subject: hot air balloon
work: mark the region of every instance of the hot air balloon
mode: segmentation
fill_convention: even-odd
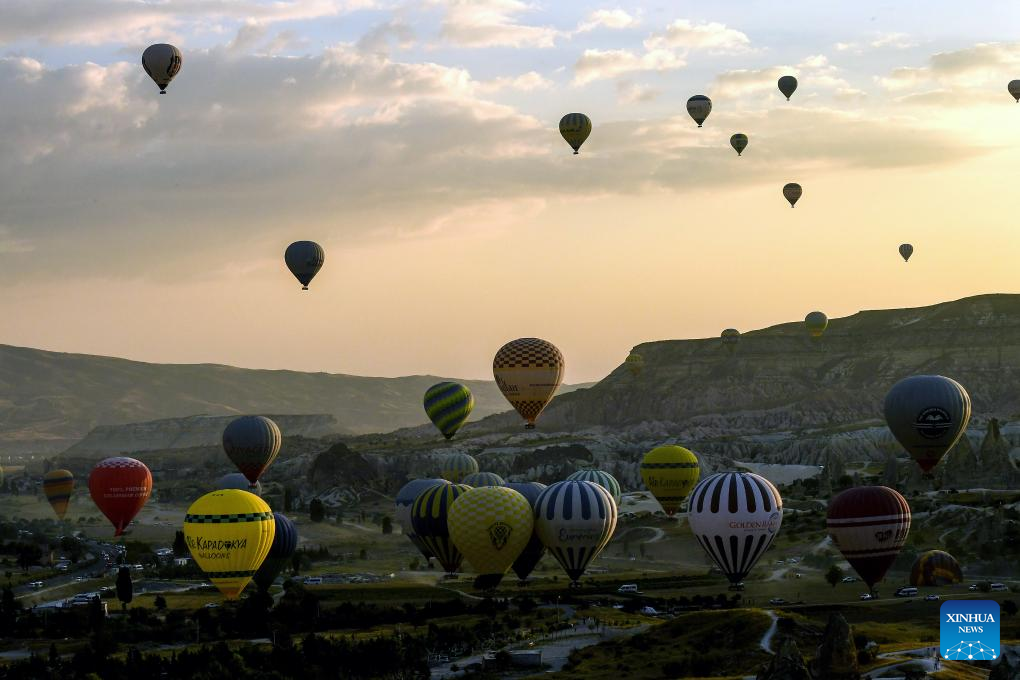
[[[474,398],[470,390],[464,385],[454,382],[441,382],[429,388],[424,395],[424,406],[427,416],[447,440],[451,439],[466,421],[474,407]]]
[[[680,510],[683,501],[697,482],[700,474],[699,462],[695,454],[685,448],[674,445],[667,445],[657,447],[646,453],[640,466],[641,477],[645,485],[660,504],[667,515],[671,516]]]
[[[912,586],[942,586],[963,582],[963,575],[961,565],[953,556],[946,552],[939,550],[930,550],[918,556],[911,569],[910,582]]]
[[[501,487],[506,485],[506,481],[500,476],[494,473],[482,471],[469,474],[463,477],[460,482],[472,487]]]
[[[59,520],[64,519],[74,486],[74,475],[66,469],[57,469],[48,472],[43,476],[42,489]]]
[[[222,437],[222,445],[227,455],[251,484],[255,484],[279,453],[283,437],[275,422],[263,416],[242,416],[231,421],[224,430]]]
[[[1011,80],[1008,85],[1008,90],[1010,94],[1015,98],[1017,102],[1020,102],[1020,80]]]
[[[827,526],[829,535],[844,557],[868,586],[873,589],[876,582],[880,581],[895,560],[907,538],[911,521],[911,512],[906,500],[895,490],[882,486],[854,487],[842,492],[830,501],[828,509]]]
[[[589,481],[599,485],[609,492],[618,507],[621,500],[621,488],[619,482],[608,472],[598,469],[581,469],[567,476],[567,480]]]
[[[264,561],[274,541],[276,524],[270,508],[262,499],[246,491],[228,489],[214,491],[202,496],[190,506],[184,520],[183,533],[192,557],[208,578],[227,599],[237,599]]]
[[[885,419],[890,430],[894,436],[925,473],[930,472],[941,459],[958,441],[966,429],[971,413],[971,401],[969,395],[962,385],[947,377],[935,375],[919,375],[906,378],[896,383],[886,395],[884,406]]]
[[[412,504],[424,490],[440,485],[447,484],[447,480],[439,479],[420,479],[410,481],[399,490],[395,499],[395,518],[402,531],[422,554],[426,559],[430,559],[434,556],[414,532],[411,517]]]
[[[120,536],[132,520],[146,503],[152,491],[152,476],[150,470],[141,462],[135,459],[126,457],[112,457],[100,461],[91,471],[88,482],[90,494],[95,504],[115,527],[115,536]]]
[[[578,582],[590,562],[601,552],[611,539],[617,523],[617,507],[610,494],[602,487],[591,482],[570,480],[554,483],[543,491],[536,502],[535,513],[536,532],[544,545],[557,560],[574,584]]]
[[[534,521],[532,506],[522,494],[509,488],[492,486],[472,489],[456,498],[450,507],[448,521],[450,538],[478,575],[475,581],[475,587],[481,589],[494,588],[527,545],[533,533]]]
[[[631,352],[625,360],[625,365],[632,376],[636,377],[640,375],[644,367],[644,360],[641,355]]]
[[[746,134],[738,133],[731,136],[730,141],[731,146],[737,151],[739,157],[742,155],[742,151],[748,146],[748,138]]]
[[[909,260],[914,250],[912,245],[907,243],[899,245],[899,253],[906,263]]]
[[[528,543],[514,562],[512,568],[522,583],[526,580],[541,559],[545,552],[545,547],[534,529]],[[507,487],[519,492],[526,498],[533,511],[539,495],[547,488],[544,484],[537,482],[524,482],[520,483],[508,482]]]
[[[712,102],[707,96],[701,95],[694,95],[687,102],[687,110],[692,119],[697,123],[700,128],[711,112],[712,108]]]
[[[257,481],[253,486],[242,473],[229,473],[220,477],[216,484],[216,489],[220,490],[227,489],[237,489],[251,492],[261,497],[262,493],[262,484]]]
[[[803,193],[801,185],[797,183],[787,183],[783,188],[783,195],[790,204],[793,209],[797,201],[799,200]]]
[[[740,339],[740,333],[737,329],[731,328],[727,328],[722,331],[720,335],[723,345],[727,347],[730,352],[734,351]]]
[[[459,452],[445,456],[442,463],[441,477],[446,480],[453,483],[459,483],[468,475],[475,473],[479,471],[479,466],[476,460],[468,454]]]
[[[786,98],[789,102],[791,95],[796,91],[798,83],[797,79],[794,76],[786,75],[779,78],[778,83],[778,87],[780,91]]]
[[[285,262],[290,271],[302,285],[302,290],[307,290],[310,283],[324,264],[324,249],[316,243],[311,241],[298,241],[289,245],[285,252]]]
[[[448,516],[450,507],[457,498],[471,489],[468,485],[444,484],[425,489],[414,502],[411,513],[413,530],[418,537],[438,560],[450,577],[460,568],[463,556],[456,546],[450,539]]]
[[[579,152],[579,148],[583,144],[590,134],[592,129],[592,124],[589,118],[585,114],[577,113],[569,113],[562,117],[559,124],[559,129],[562,136],[573,149],[576,156]]]
[[[828,324],[828,319],[826,315],[819,311],[813,311],[806,315],[805,320],[805,325],[812,337],[821,337],[827,328]]]
[[[539,338],[520,338],[504,345],[496,354],[493,363],[493,373],[498,386],[503,395],[526,421],[525,429],[533,429],[537,418],[552,399],[563,378],[565,367],[563,355],[553,344]]]
[[[778,535],[782,521],[782,499],[776,487],[768,480],[754,473],[725,472],[712,475],[698,483],[691,494],[688,509],[688,520],[693,533],[705,551],[734,586],[738,586]]]
[[[273,513],[275,527],[272,542],[268,553],[252,578],[263,592],[267,592],[277,577],[290,562],[297,548],[298,540],[298,533],[295,524],[281,513]]]
[[[154,44],[145,49],[142,56],[142,64],[145,71],[160,88],[160,94],[165,94],[169,84],[180,70],[182,63],[182,56],[180,50],[171,44]]]

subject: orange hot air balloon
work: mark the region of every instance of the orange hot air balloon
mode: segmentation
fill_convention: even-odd
[[[74,486],[74,475],[66,469],[57,469],[46,473],[43,478],[43,491],[59,520],[64,518]]]
[[[152,474],[145,464],[135,459],[127,457],[111,457],[102,461],[95,466],[90,474],[88,484],[92,500],[115,527],[115,536],[121,535],[149,498],[152,488]]]

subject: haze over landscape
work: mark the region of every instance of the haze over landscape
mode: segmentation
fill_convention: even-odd
[[[971,6],[945,2],[538,3],[527,0],[188,0],[15,0],[0,7],[0,384],[0,679],[257,678],[506,678],[820,680],[1020,680],[1020,289],[1016,286],[1015,157],[1020,144],[1020,4],[1001,0]],[[945,611],[995,614],[995,630],[946,629]]]

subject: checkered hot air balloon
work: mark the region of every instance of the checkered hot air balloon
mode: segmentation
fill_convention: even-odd
[[[478,575],[475,581],[475,587],[482,589],[494,588],[527,545],[533,533],[534,519],[531,505],[523,495],[512,489],[500,486],[488,486],[469,490],[455,499],[450,508],[448,520],[450,538]]]
[[[497,353],[493,362],[493,373],[499,389],[510,403],[526,421],[526,429],[534,428],[536,420],[552,399],[562,381],[565,368],[565,362],[562,354],[552,343],[538,338],[520,338],[504,345]]]
[[[429,388],[424,395],[424,410],[431,421],[447,440],[452,438],[467,420],[474,406],[474,398],[470,390],[464,385],[454,382],[441,382]]]

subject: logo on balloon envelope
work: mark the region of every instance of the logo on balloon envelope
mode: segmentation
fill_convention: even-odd
[[[505,546],[512,532],[512,527],[505,523],[498,521],[488,527],[488,532],[491,543],[495,549],[500,550]]]
[[[730,529],[742,529],[748,531],[755,531],[766,530],[770,533],[774,533],[777,529],[780,519],[780,513],[774,511],[767,520],[730,521],[728,525]]]
[[[923,437],[927,439],[938,439],[944,436],[953,426],[951,418],[947,411],[938,407],[927,407],[917,417],[915,421],[914,426],[918,433]]]
[[[991,660],[998,658],[1000,650],[1000,609],[997,602],[990,600],[946,600],[940,607],[940,654],[944,659],[964,661]]]

